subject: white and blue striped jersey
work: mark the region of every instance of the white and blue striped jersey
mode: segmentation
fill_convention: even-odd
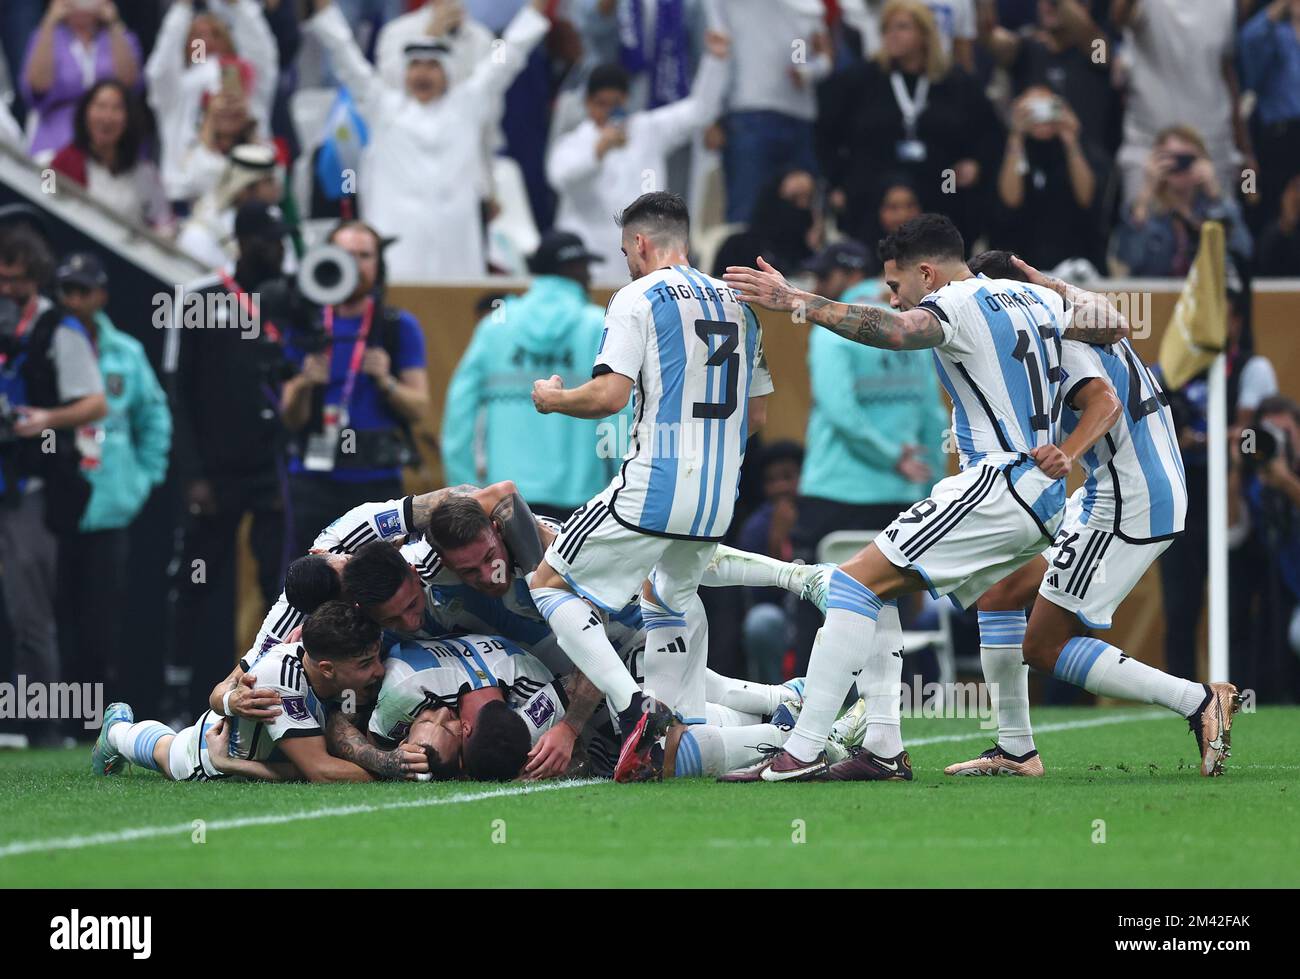
[[[614,371],[635,380],[635,413],[633,436],[619,473],[614,477],[610,509],[621,524],[641,532],[684,539],[720,540],[731,522],[748,431],[748,398],[770,394],[773,388],[762,351],[761,332],[757,317],[724,283],[690,267],[678,265],[653,272],[620,289],[610,302],[592,376]]]
[[[565,699],[551,672],[531,654],[504,637],[473,634],[435,639],[404,639],[389,647],[381,691],[369,722],[369,731],[391,742],[404,739],[414,718],[426,708],[457,707],[461,695],[484,688],[499,687],[508,705],[525,719],[534,740],[564,717]]]
[[[400,499],[360,504],[332,522],[318,534],[312,545],[311,552],[341,554],[351,554],[366,544],[376,540],[387,540],[406,548],[416,548],[408,553],[408,560],[418,566],[429,563],[427,556],[430,550],[411,529],[413,498],[408,496]],[[305,613],[292,608],[283,591],[265,617],[253,644],[245,655],[244,662],[250,662],[260,653],[284,641],[305,620]]]
[[[1165,391],[1126,340],[1100,347],[1067,339],[1063,347],[1063,387],[1067,407],[1071,406],[1075,392],[1091,378],[1102,378],[1112,386],[1124,407],[1123,414],[1109,432],[1080,459],[1087,475],[1081,522],[1135,543],[1167,539],[1183,530],[1187,506],[1186,480],[1175,426]],[[1074,411],[1066,411],[1062,418],[1062,437],[1068,436],[1078,422]]]
[[[953,404],[952,429],[963,470],[978,464],[993,465],[1005,471],[1014,495],[1046,531],[1065,504],[1065,481],[1049,479],[1027,454],[1035,448],[1057,443],[1062,390],[1060,385],[1062,332],[1068,328],[1071,309],[1053,290],[1018,281],[986,278],[982,275],[946,284],[917,305],[938,317],[945,339],[933,352],[940,379]]]

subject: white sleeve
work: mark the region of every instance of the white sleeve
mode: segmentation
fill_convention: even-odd
[[[350,510],[322,530],[314,540],[311,550],[337,553],[353,553],[365,544],[375,540],[404,542],[411,532],[413,498],[408,496],[401,499],[362,504]]]
[[[1237,408],[1252,411],[1256,410],[1264,399],[1277,394],[1279,389],[1275,371],[1271,363],[1266,357],[1255,355],[1248,360],[1242,371],[1240,381]]]
[[[143,69],[151,102],[155,104],[166,104],[180,94],[179,81],[187,66],[185,45],[194,15],[193,7],[189,4],[173,3],[168,9],[160,25],[153,49]]]
[[[407,22],[404,16],[387,23],[380,29],[375,42],[375,64],[380,76],[386,85],[396,88],[401,87],[404,81],[405,67],[404,48],[418,35],[414,35],[407,28]]]
[[[956,349],[959,345],[959,320],[952,296],[941,289],[926,296],[918,304],[916,308],[926,310],[937,319],[943,332],[944,339],[942,346]]]
[[[282,591],[280,596],[264,618],[253,644],[239,663],[244,672],[249,672],[257,662],[260,656],[273,647],[287,642],[289,634],[304,622],[305,614],[292,607]]]
[[[275,37],[260,5],[254,0],[242,0],[228,8],[230,24],[239,56],[252,64],[255,72],[254,88],[250,94],[250,103],[259,124],[259,133],[264,137],[270,136],[270,118],[279,74],[279,52]]]
[[[756,355],[749,393],[750,397],[759,397],[772,394],[774,390],[774,384],[770,373],[764,348],[761,329],[756,316],[751,319],[758,330]]]
[[[662,152],[669,152],[687,141],[697,132],[705,128],[722,114],[723,99],[728,78],[726,62],[706,53],[702,58],[689,96],[675,102],[640,114],[639,122],[653,134],[652,138]]]
[[[647,301],[634,284],[623,288],[612,297],[605,315],[605,327],[595,361],[593,376],[611,372],[620,374],[634,380],[638,377],[644,360],[648,339],[649,310]]]
[[[401,741],[409,731],[410,721],[408,715],[419,699],[411,700],[412,686],[406,682],[414,672],[407,662],[389,657],[387,662],[385,676],[377,702],[370,715],[368,729],[377,736],[393,741]]]
[[[1099,354],[1095,347],[1081,341],[1067,339],[1062,342],[1061,355],[1063,402],[1074,410],[1074,396],[1081,387],[1090,380],[1097,378],[1104,380],[1108,386],[1112,386]]]
[[[303,29],[316,38],[329,55],[331,65],[351,95],[361,116],[373,121],[382,110],[385,96],[390,93],[397,95],[399,90],[389,89],[366,59],[358,46],[347,21],[336,5],[330,5],[304,22]]]
[[[596,148],[600,134],[594,125],[580,125],[554,141],[546,158],[546,178],[551,187],[562,193],[572,186],[579,185],[595,176],[600,166],[600,161],[596,154]]]
[[[470,77],[463,84],[477,100],[493,100],[487,103],[480,103],[490,116],[495,113],[497,99],[503,98],[506,91],[525,67],[532,50],[550,30],[550,20],[530,4],[525,3],[507,26],[499,42],[493,44],[487,57],[479,61]]]
[[[268,735],[274,742],[286,737],[323,736],[324,732],[308,704],[309,687],[303,673],[296,646],[282,645],[266,655],[253,670],[258,688],[272,689],[281,696],[281,712],[275,717],[263,722]]]
[[[536,743],[543,734],[550,730],[565,717],[564,703],[554,683],[548,683],[514,708],[515,712],[525,723],[528,729],[531,742]]]

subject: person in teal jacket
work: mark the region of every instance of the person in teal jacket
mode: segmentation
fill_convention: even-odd
[[[949,424],[930,351],[887,351],[854,343],[825,330],[810,330],[808,358],[812,398],[792,541],[796,556],[814,563],[818,542],[831,530],[881,530],[947,473],[944,433]],[[855,241],[841,241],[827,247],[806,266],[815,274],[820,295],[838,295],[841,302],[888,306],[888,289],[881,280],[867,278],[869,252]],[[821,616],[800,608],[797,631],[798,668],[805,666]]]
[[[597,421],[536,413],[531,399],[534,379],[559,374],[568,388],[588,380],[603,332],[603,310],[588,300],[588,264],[596,258],[575,234],[553,231],[546,234],[529,264],[536,278],[524,295],[508,297],[480,322],[449,383],[442,424],[441,445],[446,485],[473,483],[484,485],[511,478],[536,513],[562,518],[603,489],[618,468],[630,423],[621,416]]]
[[[95,347],[108,403],[108,416],[78,432],[83,474],[93,487],[77,533],[60,539],[58,600],[59,640],[67,677],[78,682],[103,682],[116,690],[134,682],[130,663],[122,661],[122,630],[128,583],[129,529],[154,490],[166,478],[173,425],[166,398],[140,342],[115,327],[103,310],[108,300],[107,275],[97,256],[87,252],[68,256],[55,273],[62,306],[84,326]]]

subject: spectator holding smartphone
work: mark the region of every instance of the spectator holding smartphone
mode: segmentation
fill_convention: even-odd
[[[1190,126],[1178,125],[1160,131],[1145,165],[1143,185],[1127,211],[1114,239],[1115,257],[1136,277],[1182,277],[1187,274],[1198,250],[1201,224],[1210,219],[1224,223],[1229,253],[1249,260],[1254,248],[1237,202],[1223,190],[1201,135]]]
[[[1080,120],[1065,102],[1044,85],[1027,89],[1013,104],[1006,147],[998,178],[998,195],[1002,208],[996,212],[1004,228],[998,237],[1007,248],[1020,254],[1031,255],[1045,268],[1054,267],[1069,258],[1084,257],[1097,268],[1104,268],[1104,242],[1096,207],[1106,173],[1103,152],[1082,138]]]

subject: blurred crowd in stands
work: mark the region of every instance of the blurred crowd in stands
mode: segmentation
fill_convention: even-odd
[[[231,661],[237,526],[251,514],[261,597],[273,601],[286,563],[351,504],[400,495],[414,424],[445,399],[441,449],[447,482],[514,479],[539,511],[562,516],[606,483],[618,456],[587,451],[600,435],[530,410],[533,377],[581,378],[599,341],[602,315],[589,290],[627,282],[613,215],[642,192],[670,188],[690,203],[696,265],[715,274],[758,256],[848,302],[887,302],[874,241],[925,210],[952,216],[972,250],[1008,248],[1081,284],[1105,275],[1182,279],[1193,265],[1204,221],[1225,225],[1231,304],[1229,368],[1233,432],[1264,433],[1270,453],[1233,451],[1234,646],[1300,649],[1300,408],[1280,395],[1274,366],[1254,351],[1250,318],[1252,281],[1300,275],[1300,0],[123,0],[6,0],[0,7],[0,141],[124,220],[168,239],[213,274],[192,287],[237,318],[252,293],[326,238],[355,259],[359,281],[310,328],[240,345],[231,331],[168,332],[165,398],[147,358],[102,314],[110,283],[95,254],[53,255],[31,225],[0,226],[0,293],[24,314],[0,332],[49,345],[42,392],[59,417],[19,417],[6,437],[17,444],[48,427],[79,431],[77,465],[90,485],[71,524],[50,516],[65,490],[54,472],[28,473],[3,456],[0,526],[12,672],[51,677],[63,674],[122,682],[126,531],[157,484],[175,479],[181,524],[172,569],[169,674],[202,690]],[[730,540],[753,550],[812,561],[829,530],[880,528],[946,471],[944,408],[928,356],[883,353],[813,330],[808,361],[813,397],[805,444],[753,442]],[[1162,560],[1169,670],[1190,676],[1205,575],[1206,385],[1203,377],[1174,393],[1192,500],[1187,533]],[[804,667],[817,617],[782,595],[710,594],[719,671],[773,680]],[[481,282],[487,275],[532,276],[525,295],[485,297],[478,328],[446,392],[429,391],[422,330],[410,313],[385,304],[385,285]],[[1233,679],[1295,696],[1295,659],[1283,668],[1247,665]],[[361,452],[345,464],[332,442],[343,428],[363,435]]]
[[[395,282],[452,282],[495,272],[522,273],[541,232],[553,226],[579,234],[601,258],[595,282],[619,285],[623,274],[610,216],[639,192],[667,187],[686,197],[696,218],[697,247],[708,260],[736,233],[790,265],[841,235],[871,244],[891,217],[915,207],[949,213],[971,245],[991,239],[1053,268],[1068,260],[1102,274],[1182,276],[1194,254],[1201,221],[1226,221],[1233,260],[1256,276],[1300,275],[1300,4],[1293,0],[541,0],[159,0],[8,0],[1,15],[9,96],[0,136],[122,214],[170,237],[206,265],[230,259],[233,210],[252,196],[280,197],[295,219],[360,216],[393,241],[387,258]]]

